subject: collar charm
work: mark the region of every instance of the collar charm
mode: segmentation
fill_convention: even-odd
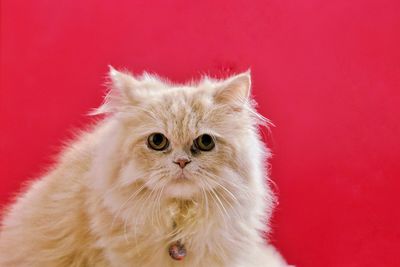
[[[172,259],[179,261],[183,260],[185,258],[186,254],[186,249],[183,244],[182,245],[180,241],[178,241],[170,245],[169,250],[169,255],[170,255]]]

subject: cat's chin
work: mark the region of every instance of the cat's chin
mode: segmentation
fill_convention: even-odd
[[[178,181],[173,181],[165,187],[164,191],[167,198],[173,198],[190,199],[192,198],[198,193],[199,189],[194,183],[188,180],[176,180]]]

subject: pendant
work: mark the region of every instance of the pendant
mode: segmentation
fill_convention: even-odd
[[[186,255],[186,250],[183,244],[180,243],[180,241],[178,241],[173,244],[170,245],[169,250],[169,255],[170,255],[172,259],[179,261],[183,260]]]

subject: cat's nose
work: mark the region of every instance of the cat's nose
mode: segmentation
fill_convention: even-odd
[[[188,158],[179,158],[175,160],[174,163],[179,165],[182,169],[188,164],[192,161]]]

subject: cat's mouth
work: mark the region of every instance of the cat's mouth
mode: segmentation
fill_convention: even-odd
[[[182,170],[178,175],[177,180],[187,180],[188,179],[186,175]]]
[[[179,172],[174,179],[174,182],[179,183],[186,182],[190,181],[189,180],[187,172],[186,174],[183,170]]]
[[[187,171],[183,170],[180,170],[171,175],[172,181],[174,182],[185,181],[190,180],[189,177],[189,175]]]

